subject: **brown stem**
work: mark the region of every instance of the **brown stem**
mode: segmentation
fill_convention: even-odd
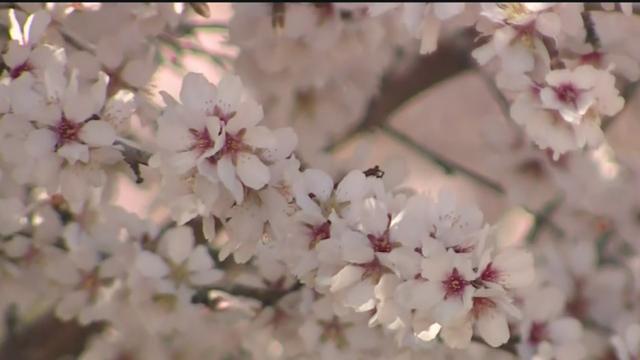
[[[63,322],[58,319],[52,314],[48,314],[29,325],[16,334],[8,337],[0,347],[0,359],[5,360],[19,359],[22,360],[41,360],[58,359],[67,356],[75,359],[83,350],[86,343],[92,335],[102,331],[103,324],[96,323],[83,327],[73,321]]]
[[[410,67],[399,74],[391,73],[383,77],[378,94],[372,99],[364,116],[359,124],[327,146],[324,150],[331,153],[356,135],[375,128],[383,124],[389,119],[391,114],[415,96],[430,88],[435,86],[448,79],[452,78],[470,68],[473,64],[466,49],[462,50],[459,45],[445,43],[440,45],[437,51],[432,55],[418,57]],[[468,31],[461,35],[470,38]]]

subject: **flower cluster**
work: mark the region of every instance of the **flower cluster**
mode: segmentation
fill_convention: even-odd
[[[211,25],[190,22],[191,11],[208,18],[211,14],[206,4],[40,4],[12,3],[2,7],[0,27],[5,28],[0,79],[0,309],[9,326],[0,328],[0,357],[23,358],[19,338],[40,325],[30,317],[51,315],[56,327],[79,326],[83,344],[72,356],[82,359],[504,359],[636,359],[640,354],[640,266],[637,241],[640,200],[635,194],[640,174],[634,154],[606,144],[604,124],[621,112],[628,101],[618,85],[640,78],[639,51],[610,19],[634,17],[634,5],[597,10],[586,4],[491,3],[487,4],[236,4],[229,26],[230,41],[240,49],[235,64],[238,75],[225,72],[215,84],[208,73],[185,71],[175,98],[161,86],[155,104],[156,72],[161,62],[160,44]],[[410,190],[398,163],[369,166],[336,161],[324,149],[343,134],[380,126],[387,120],[366,120],[374,101],[396,94],[378,94],[382,84],[418,57],[410,40],[420,39],[420,54],[437,52],[438,43],[464,37],[475,30],[483,43],[467,52],[481,65],[496,65],[496,89],[506,94],[504,114],[520,126],[481,134],[495,151],[487,161],[500,177],[497,182],[433,152],[424,151],[448,172],[458,171],[494,191],[508,206],[517,206],[493,224],[494,216],[445,187],[428,191]],[[127,188],[135,183],[153,199],[151,208],[133,213]]]
[[[235,62],[236,70],[258,94],[258,99],[265,107],[266,122],[271,126],[292,126],[300,136],[300,142],[297,152],[306,162],[315,166],[325,166],[328,160],[320,154],[321,150],[347,130],[354,127],[367,110],[368,101],[373,97],[385,71],[398,59],[396,55],[398,48],[405,48],[407,34],[396,17],[388,16],[373,18],[367,15],[366,4],[350,4],[328,3],[324,4],[289,4],[277,5],[267,4],[257,5],[234,4],[234,17],[230,21],[230,41],[239,47],[240,52]]]

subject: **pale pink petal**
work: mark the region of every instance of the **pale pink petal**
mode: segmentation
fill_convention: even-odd
[[[440,20],[436,17],[430,14],[425,16],[422,34],[420,49],[420,54],[427,54],[432,52],[436,50],[440,29]]]
[[[344,298],[345,305],[354,308],[358,312],[362,312],[371,310],[375,308],[374,285],[369,281],[364,282],[360,282],[355,285],[348,290]]]
[[[444,326],[440,332],[440,336],[444,341],[447,346],[453,349],[463,349],[468,348],[473,334],[473,330],[470,322],[464,321],[452,325]]]
[[[2,249],[4,253],[10,258],[19,258],[25,255],[30,248],[32,243],[30,239],[24,236],[16,235],[9,240],[4,242]],[[2,220],[0,220],[0,224],[3,224]]]
[[[86,304],[88,300],[88,293],[82,290],[78,290],[65,294],[56,307],[55,312],[56,316],[60,319],[64,321],[68,321],[77,315],[83,308]]]
[[[215,239],[216,235],[215,220],[213,216],[207,216],[202,218],[203,224],[203,231],[204,235],[207,240],[212,241]]]
[[[560,34],[562,27],[560,16],[553,12],[546,12],[537,16],[536,21],[536,29],[541,33],[549,37],[554,38]]]
[[[237,174],[243,184],[252,189],[258,190],[265,186],[269,182],[270,176],[269,168],[265,165],[262,162],[256,155],[249,153],[243,152],[237,155]]]
[[[81,144],[76,142],[72,142],[66,144],[62,146],[57,150],[57,154],[62,157],[68,160],[73,165],[76,161],[80,161],[86,163],[89,161],[89,149],[87,145]]]
[[[51,131],[47,129],[38,129],[29,133],[25,143],[26,150],[29,155],[39,158],[54,151],[56,142],[57,142],[56,135]]]
[[[46,30],[51,20],[51,16],[49,14],[46,10],[41,10],[32,14],[28,17],[26,22],[24,26],[24,36],[26,43],[31,44],[36,44],[40,39]]]
[[[94,146],[108,146],[113,144],[116,138],[116,133],[112,126],[105,121],[97,120],[93,120],[95,121],[90,121],[83,125],[80,131],[79,136],[82,141],[89,145]]]
[[[77,284],[80,280],[80,276],[75,266],[68,259],[64,258],[60,258],[52,261],[46,264],[45,269],[45,274],[51,279],[58,283],[65,285],[73,285]]]
[[[270,129],[266,127],[262,126],[256,126],[247,128],[243,138],[244,143],[251,146],[255,148],[270,148],[276,146],[276,138]]]
[[[465,3],[435,3],[432,5],[435,14],[438,18],[442,20],[446,20],[455,16],[463,12],[465,7]]]
[[[573,318],[569,317],[562,317],[558,319],[551,322],[548,327],[549,336],[555,340],[561,343],[567,343],[573,341],[579,341],[582,335],[583,331],[582,325],[579,321]]]
[[[218,176],[226,188],[230,191],[237,203],[242,203],[244,196],[244,190],[241,182],[237,179],[236,175],[236,171],[234,166],[228,156],[223,156],[218,162],[217,166]]]
[[[347,231],[342,235],[341,242],[343,259],[351,263],[362,264],[372,261],[374,258],[374,252],[370,245],[369,241],[362,233],[354,231]]]
[[[186,151],[177,153],[170,156],[168,160],[174,171],[178,174],[182,174],[192,169],[196,164],[197,156],[195,152],[191,151]]]
[[[208,81],[201,73],[189,73],[184,77],[180,95],[180,101],[186,106],[190,108],[204,113],[207,111],[213,111],[214,104],[213,101],[216,95],[216,87]]]
[[[332,292],[336,292],[348,287],[357,282],[361,280],[364,270],[362,267],[351,265],[347,265],[335,275],[332,277],[330,291]]]
[[[238,107],[235,116],[227,123],[227,131],[235,134],[240,130],[244,128],[249,128],[254,126],[261,121],[264,116],[262,106],[252,99],[245,99]]]
[[[165,243],[167,255],[174,264],[182,264],[189,256],[192,252],[195,240],[192,229],[186,226],[180,226],[168,230],[163,236],[161,241]]]
[[[170,151],[183,151],[189,148],[194,142],[193,136],[182,122],[174,121],[174,119],[162,118],[158,123],[158,130],[156,138],[159,146]]]
[[[264,149],[262,157],[267,161],[275,162],[276,161],[287,157],[296,149],[298,142],[298,138],[294,130],[289,127],[272,130],[276,140],[275,146]]]
[[[399,3],[371,3],[369,6],[369,10],[368,12],[370,16],[374,17],[382,14],[395,8],[402,5]]]
[[[444,294],[440,283],[433,281],[417,281],[415,282],[410,282],[410,286],[402,286],[400,294],[404,294],[402,302],[409,308],[416,309],[428,310],[430,309],[443,299]]]
[[[127,62],[120,75],[121,79],[130,85],[136,88],[141,88],[148,84],[152,77],[156,69],[155,64],[146,58],[137,58]]]
[[[27,47],[20,45],[18,41],[12,40],[7,44],[8,50],[3,56],[4,61],[6,65],[10,68],[14,68],[26,62],[29,57],[30,51]]]
[[[230,74],[225,74],[219,82],[217,87],[218,91],[216,103],[224,113],[235,111],[240,103],[243,90],[243,86],[241,80],[238,76]]]
[[[206,247],[202,245],[197,245],[189,256],[187,263],[187,267],[190,272],[197,271],[206,270],[212,268],[214,264],[213,260],[209,254]]]
[[[342,180],[339,184],[335,192],[337,200],[342,201],[350,201],[358,199],[364,196],[366,192],[366,178],[363,172],[358,170],[351,170]]]
[[[19,22],[14,8],[10,8],[8,11],[10,27],[9,25],[9,34],[11,39],[20,42],[21,45],[25,45],[24,42],[24,36],[22,31],[22,27]]]
[[[498,347],[505,343],[509,340],[509,329],[507,320],[504,314],[494,309],[488,309],[482,313],[482,314],[477,320],[476,325],[478,330],[478,334],[492,347]]]
[[[208,270],[202,271],[195,273],[191,274],[189,278],[194,285],[201,286],[209,285],[217,282],[223,278],[224,272],[220,270],[216,269],[210,269]]]
[[[142,251],[136,258],[135,266],[142,275],[153,278],[161,278],[165,276],[169,273],[170,269],[161,257],[157,255],[147,251]]]

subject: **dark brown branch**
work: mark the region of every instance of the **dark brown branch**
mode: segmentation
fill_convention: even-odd
[[[601,45],[599,37],[595,29],[595,24],[590,12],[588,11],[583,11],[581,15],[582,16],[583,24],[586,34],[585,41],[593,46],[594,50],[599,49]]]
[[[67,355],[74,359],[82,352],[90,336],[101,331],[103,325],[96,323],[83,327],[73,321],[67,322],[63,322],[59,320],[52,314],[48,314],[29,325],[16,334],[7,338],[0,346],[0,360],[12,360],[16,359],[25,360],[45,360],[62,358]]]
[[[365,115],[359,124],[336,140],[332,144],[325,148],[326,151],[331,152],[349,140],[355,135],[365,131],[374,129],[387,121],[392,113],[412,98],[422,92],[439,84],[444,81],[453,77],[472,67],[473,63],[468,54],[468,49],[463,49],[458,45],[443,43],[434,54],[427,56],[421,56],[417,58],[410,68],[399,74],[392,73],[385,76],[382,81],[381,87],[377,95],[372,99]]]
[[[304,286],[300,282],[296,282],[294,285],[287,289],[273,288],[256,288],[239,285],[232,285],[229,287],[214,287],[203,289],[195,294],[192,298],[192,303],[197,304],[203,304],[209,306],[215,307],[216,303],[216,299],[209,299],[209,292],[213,290],[217,290],[225,292],[233,296],[243,297],[256,300],[261,303],[263,307],[272,306],[278,303],[278,301],[287,295],[300,289]]]
[[[534,223],[526,237],[526,241],[529,245],[535,243],[542,230],[546,225],[556,236],[560,237],[564,236],[564,232],[561,228],[554,224],[551,218],[553,214],[562,204],[564,200],[563,196],[559,196],[546,203],[542,210],[538,211],[527,210],[534,215]]]
[[[627,85],[623,90],[621,94],[625,101],[625,105],[632,99],[638,87],[639,82],[637,81]],[[609,117],[604,119],[601,127],[603,132],[607,131],[615,122],[618,118],[619,119],[624,111],[624,109],[619,112],[619,113],[612,117]]]
[[[413,149],[418,153],[434,162],[437,165],[441,167],[446,174],[454,174],[457,172],[462,174],[470,178],[492,190],[500,194],[504,194],[504,190],[500,184],[484,176],[457,163],[430,149],[424,147],[418,144],[408,136],[396,130],[388,125],[382,125],[380,128],[384,133]]]
[[[124,157],[124,161],[128,164],[134,173],[136,177],[136,183],[140,184],[144,181],[141,176],[140,165],[144,165],[147,166],[151,154],[139,148],[135,147],[128,143],[123,140],[116,140],[115,145],[123,149],[122,153]]]

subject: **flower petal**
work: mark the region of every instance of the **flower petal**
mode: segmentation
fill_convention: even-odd
[[[89,149],[87,145],[81,144],[76,142],[72,142],[64,145],[57,150],[57,154],[62,157],[68,160],[73,165],[76,161],[80,161],[86,163],[89,161]]]
[[[43,157],[44,155],[52,153],[54,151],[57,140],[55,134],[51,131],[47,129],[36,129],[38,130],[31,131],[28,136],[25,143],[26,150],[28,154],[37,158]]]
[[[236,175],[236,171],[234,166],[228,156],[224,156],[217,162],[217,168],[218,176],[224,185],[231,193],[238,204],[242,203],[244,196],[244,189],[241,182],[237,179]]]
[[[204,75],[197,73],[188,73],[183,80],[182,87],[180,93],[180,100],[185,106],[203,113],[213,110],[214,105],[213,100],[216,96],[217,91],[214,85],[209,82]]]
[[[330,292],[336,292],[348,287],[357,282],[361,280],[364,270],[362,267],[351,265],[347,265],[341,270],[331,278],[331,283]]]
[[[80,131],[79,135],[80,139],[89,145],[94,146],[108,146],[113,144],[116,138],[116,133],[112,126],[105,121],[99,120],[93,120],[95,121],[90,121],[83,125]]]
[[[240,130],[244,128],[248,129],[254,126],[261,121],[264,116],[262,106],[252,99],[246,99],[238,107],[235,116],[227,123],[227,130],[232,133],[236,133]]]
[[[477,321],[476,324],[478,330],[478,334],[492,347],[498,347],[507,342],[509,338],[509,327],[506,318],[504,314],[494,309],[489,309],[484,311]]]
[[[256,190],[260,189],[269,182],[270,176],[269,168],[265,165],[262,162],[256,155],[249,153],[243,152],[237,155],[237,172],[238,176],[242,182],[244,184],[248,187]]]
[[[362,233],[354,231],[346,231],[343,235],[341,240],[342,254],[344,260],[352,263],[363,264],[373,260],[374,258],[374,252],[370,245],[368,240]]]
[[[244,143],[251,146],[255,148],[268,148],[275,147],[277,143],[276,138],[270,129],[266,127],[262,126],[255,126],[253,127],[247,128],[243,138]]]
[[[205,246],[201,245],[197,245],[189,256],[187,263],[187,267],[189,271],[200,271],[209,269],[213,267],[214,263]]]
[[[216,282],[223,278],[224,272],[220,270],[216,269],[208,269],[210,270],[202,271],[198,272],[191,275],[189,279],[193,285],[202,286],[211,284]]]
[[[153,278],[161,278],[165,276],[169,273],[170,269],[161,257],[157,255],[147,251],[143,251],[137,256],[136,260],[135,265],[142,275]]]
[[[342,180],[339,184],[336,190],[336,198],[340,201],[351,201],[362,198],[367,191],[366,186],[366,178],[363,172],[358,170],[351,170]]]
[[[51,20],[51,16],[49,14],[46,10],[41,10],[32,14],[28,17],[26,22],[24,26],[24,37],[26,43],[32,45],[37,43],[40,39],[46,30]]]
[[[182,264],[189,256],[192,252],[195,240],[192,229],[186,226],[180,226],[168,230],[163,236],[161,241],[163,242],[166,247],[166,254],[174,264]]]
[[[73,292],[65,294],[56,307],[55,312],[57,317],[64,321],[68,321],[77,315],[83,308],[86,304],[88,300],[88,295],[86,291],[82,290],[78,290]]]

